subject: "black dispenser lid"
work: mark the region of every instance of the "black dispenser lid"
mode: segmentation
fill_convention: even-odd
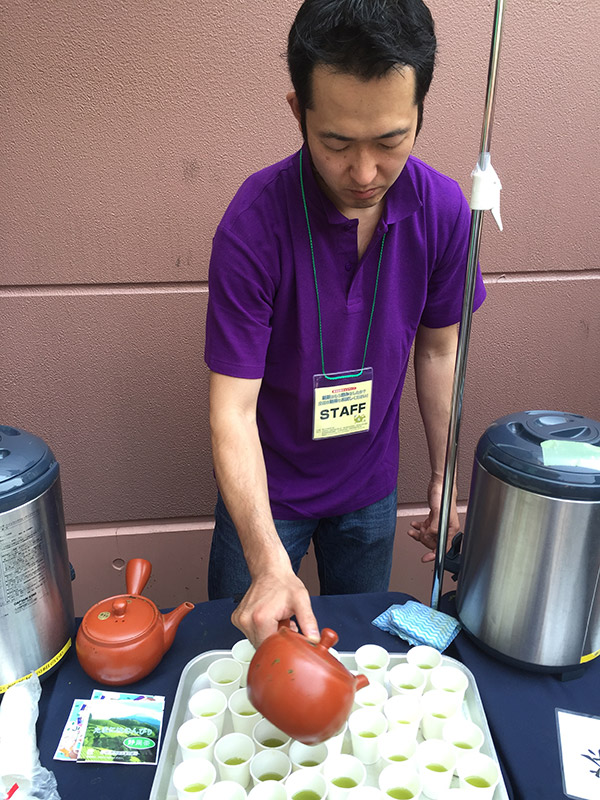
[[[541,494],[562,499],[600,501],[600,423],[577,414],[554,411],[535,410],[516,413],[503,417],[492,424],[479,440],[476,452],[477,461],[489,472],[510,485]]]
[[[58,465],[50,448],[42,439],[26,431],[5,425],[0,425],[0,513],[22,505],[39,496],[55,481],[58,475]]]

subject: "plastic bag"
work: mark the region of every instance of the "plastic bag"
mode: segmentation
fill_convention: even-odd
[[[60,800],[54,774],[40,764],[36,733],[36,723],[39,712],[39,699],[41,695],[41,685],[35,671],[29,678],[10,687],[6,692],[0,704],[0,798],[14,800]]]

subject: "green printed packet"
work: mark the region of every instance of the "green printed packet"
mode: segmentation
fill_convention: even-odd
[[[110,699],[104,696],[104,699],[92,699],[87,706],[87,718],[77,762],[144,764],[157,764],[158,753],[164,706],[164,701],[158,709],[155,702],[146,704],[139,700]]]

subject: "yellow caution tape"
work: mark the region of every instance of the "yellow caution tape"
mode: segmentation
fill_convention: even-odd
[[[40,676],[47,672],[59,662],[70,648],[73,640],[69,638],[63,648],[45,664],[35,670],[36,674]],[[4,685],[0,685],[0,694],[3,694],[10,687],[26,680],[34,673],[30,673],[10,683]]]
[[[580,663],[585,663],[590,661],[599,656],[600,656],[600,650],[598,650],[590,654],[584,656],[580,658]]]

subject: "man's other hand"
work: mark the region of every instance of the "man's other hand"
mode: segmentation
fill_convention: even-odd
[[[410,537],[420,542],[431,551],[422,556],[421,561],[427,563],[435,560],[435,553],[438,541],[439,518],[442,492],[442,480],[431,479],[428,490],[428,496],[430,511],[424,521],[412,520],[407,532]],[[454,490],[450,510],[446,550],[451,546],[452,539],[459,530],[460,526],[456,502],[456,490]]]

